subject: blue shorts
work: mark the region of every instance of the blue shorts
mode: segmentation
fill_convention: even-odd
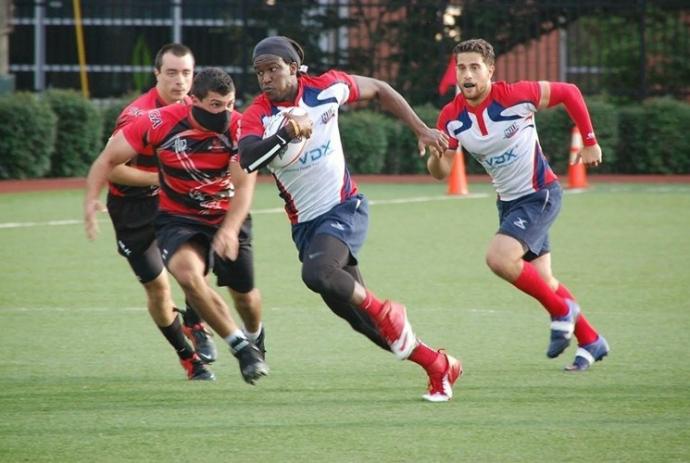
[[[310,221],[292,225],[292,238],[299,252],[299,260],[301,261],[313,238],[319,234],[326,234],[334,236],[347,245],[356,265],[356,257],[366,238],[368,227],[368,203],[366,197],[362,194],[358,194],[335,206],[329,211]]]
[[[550,252],[550,246],[548,233],[560,210],[562,199],[562,189],[559,182],[555,181],[540,190],[511,201],[496,201],[499,214],[499,228],[498,233],[510,236],[521,242],[528,250],[524,256],[525,260],[531,261],[540,256]]]

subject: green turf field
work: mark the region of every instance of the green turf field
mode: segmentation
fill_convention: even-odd
[[[144,294],[123,259],[116,255],[111,226],[104,216],[98,241],[86,242],[81,223],[81,191],[0,194],[0,462],[91,461],[191,462],[200,461],[271,462],[690,462],[690,185],[630,185],[598,184],[582,194],[567,193],[562,214],[552,232],[554,271],[577,295],[589,319],[607,336],[612,348],[610,356],[586,373],[572,376],[560,370],[574,356],[574,346],[556,361],[545,358],[549,320],[540,305],[492,275],[484,263],[484,249],[497,224],[493,195],[487,186],[469,185],[474,198],[446,198],[443,185],[360,185],[372,201],[369,239],[360,257],[366,282],[378,295],[404,301],[416,332],[431,345],[444,347],[462,359],[466,372],[451,403],[431,404],[421,401],[426,379],[421,369],[410,362],[400,363],[353,332],[302,285],[287,221],[272,185],[261,184],[255,202],[255,242],[258,285],[263,291],[270,375],[254,387],[243,384],[234,358],[224,349],[213,369],[219,379],[213,383],[188,383],[174,355],[144,310]]]

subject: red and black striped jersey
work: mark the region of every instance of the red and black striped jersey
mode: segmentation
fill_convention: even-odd
[[[229,172],[230,162],[239,162],[237,151],[237,127],[241,114],[235,110],[231,114],[231,126],[225,134],[219,134],[202,129],[190,116],[192,106],[170,105],[165,107],[148,111],[145,117],[138,117],[122,129],[125,137],[132,147],[138,152],[148,148],[154,151],[158,159],[160,184],[159,203],[159,210],[170,214],[186,216],[208,223],[217,224],[221,222],[229,207],[230,199],[234,194],[234,189]]]
[[[166,105],[161,99],[156,87],[151,89],[130,103],[119,115],[114,128],[113,135],[125,126],[149,110],[159,108]],[[110,194],[120,197],[137,198],[154,196],[158,194],[158,186],[142,187],[137,187],[118,184],[110,182],[109,187]],[[157,171],[157,161],[151,148],[147,147],[138,152],[137,156],[126,164],[144,171],[153,172]],[[179,103],[187,104],[191,104],[191,99],[188,97]]]

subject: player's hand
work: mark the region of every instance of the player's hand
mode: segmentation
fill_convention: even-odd
[[[286,118],[295,122],[295,124],[290,124],[291,128],[288,130],[296,132],[292,135],[296,138],[301,137],[308,139],[311,135],[313,130],[313,122],[307,114],[301,115],[296,115],[291,113],[286,115]]]
[[[430,158],[432,157],[436,159],[441,159],[443,155],[443,152],[439,151],[435,148],[433,146],[429,146],[429,154]]]
[[[239,248],[239,243],[238,234],[231,230],[221,227],[215,234],[212,245],[214,252],[223,258],[233,261],[237,259]]]
[[[594,145],[583,147],[579,154],[576,156],[574,164],[581,162],[588,166],[598,166],[602,161],[602,153],[601,148],[598,143]]]
[[[97,218],[97,214],[100,212],[107,212],[107,210],[98,199],[94,200],[87,200],[84,204],[84,224],[86,235],[89,240],[94,240],[99,232],[99,228]]]
[[[430,149],[430,153],[438,157],[444,153],[447,148],[448,150],[449,143],[448,136],[437,129],[433,129],[426,127],[418,136],[418,148],[420,156],[424,156],[427,145]]]

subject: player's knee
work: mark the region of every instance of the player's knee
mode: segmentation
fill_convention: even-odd
[[[239,310],[250,310],[259,307],[261,303],[261,296],[260,291],[256,288],[246,293],[231,292],[232,296],[235,307]]]
[[[304,265],[302,269],[302,280],[308,288],[317,293],[322,294],[325,292],[328,285],[328,280],[327,269],[325,266],[317,265]]]
[[[302,280],[308,288],[317,293],[326,295],[331,294],[336,283],[334,280],[337,269],[333,266],[320,263],[310,263],[302,267]]]
[[[495,273],[499,273],[502,266],[502,261],[499,255],[491,250],[489,250],[485,256],[485,262],[488,267]]]
[[[186,294],[190,293],[195,294],[201,292],[207,285],[203,275],[199,275],[194,272],[190,271],[180,271],[174,275],[176,280]]]
[[[486,255],[485,258],[486,265],[497,275],[505,278],[506,277],[513,274],[517,264],[517,262],[513,262],[505,256],[499,253],[489,250]]]
[[[166,301],[171,298],[171,293],[169,283],[166,276],[163,274],[161,274],[156,278],[143,284],[148,298],[155,303]]]

